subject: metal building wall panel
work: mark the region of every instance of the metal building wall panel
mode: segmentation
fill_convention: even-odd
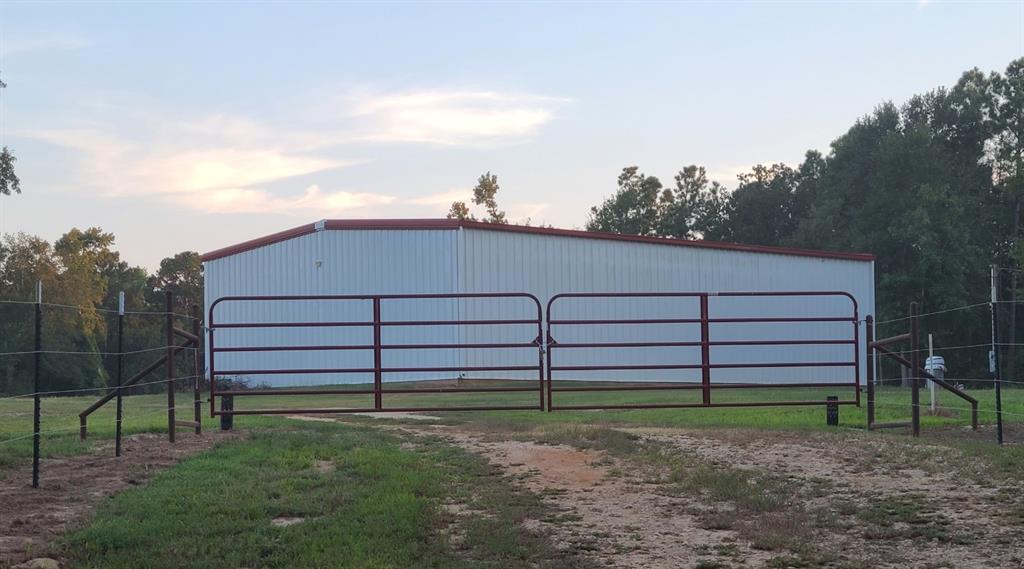
[[[440,293],[455,291],[455,232],[440,230],[354,230],[316,232],[204,263],[207,306],[217,298],[234,295],[294,295]],[[216,308],[216,322],[331,321],[372,320],[371,301],[224,302]],[[363,367],[372,367],[372,351],[249,352],[216,354],[216,370]],[[372,328],[321,328],[220,329],[216,333],[217,347],[252,345],[289,345],[372,344]],[[448,301],[395,301],[382,303],[382,318],[388,320],[455,319],[456,302]],[[250,384],[278,386],[371,383],[372,374],[337,374],[273,375],[246,376]],[[454,350],[392,350],[384,353],[383,365],[391,367],[452,366],[459,356]],[[417,343],[454,341],[452,328],[425,328],[383,329],[383,343]],[[387,374],[385,381],[410,380],[409,374]],[[437,378],[446,378],[451,374],[435,374]]]
[[[858,301],[861,317],[874,311],[873,263],[869,262],[566,237],[463,229],[460,234],[459,285],[462,292],[520,290],[533,293],[545,303],[553,294],[571,292],[624,292],[841,290],[852,293]],[[826,297],[753,299],[721,297],[709,300],[712,317],[846,316],[853,313],[849,299]],[[561,302],[555,312],[562,319],[656,318],[698,318],[700,304],[694,299],[629,300],[590,302]],[[658,341],[700,340],[699,326],[692,324],[663,324],[651,326],[628,325],[579,328],[557,325],[552,332],[558,342],[614,342],[643,340]],[[852,346],[836,345],[813,348],[774,346],[712,347],[712,360],[719,363],[765,362],[854,361]],[[719,324],[711,325],[711,340],[754,340],[852,337],[852,323],[774,324]],[[699,363],[699,349],[680,347],[621,351],[599,349],[555,350],[560,365],[583,365],[588,362],[613,363]],[[712,382],[845,382],[854,380],[852,368],[712,369]],[[700,370],[663,370],[637,372],[555,373],[555,379],[655,381],[699,381]],[[466,353],[467,362],[476,362],[493,355]],[[860,374],[864,377],[862,356]]]
[[[225,295],[354,294],[484,292],[529,292],[545,303],[553,294],[569,292],[608,292],[798,290],[846,290],[858,298],[861,317],[874,311],[873,262],[535,234],[455,228],[451,229],[355,229],[319,231],[205,262],[207,303]],[[217,308],[218,321],[370,320],[369,302],[294,302],[271,304],[244,303]],[[493,302],[462,300],[384,303],[384,319],[453,319],[518,318],[533,309],[518,299]],[[560,318],[590,318],[697,317],[700,305],[693,299],[559,303],[557,313]],[[373,361],[370,352],[271,352],[260,354],[217,354],[217,368],[363,367]],[[316,328],[217,331],[217,345],[370,343],[369,329]],[[712,317],[849,314],[849,306],[841,299],[710,299]],[[498,352],[483,350],[392,351],[385,354],[385,366],[528,365],[535,362],[536,351],[527,349]],[[536,332],[528,327],[455,327],[385,330],[384,342],[529,342]],[[642,340],[699,340],[699,326],[690,323],[641,327],[555,328],[558,342]],[[847,324],[820,323],[800,326],[712,324],[711,340],[764,339],[801,339],[808,334],[824,338],[848,336]],[[682,347],[673,349],[557,351],[561,365],[592,362],[645,363],[686,363],[699,361],[699,349]],[[818,359],[849,360],[852,350],[846,346],[826,346],[807,354],[806,348],[754,347],[712,347],[713,361],[736,362]],[[713,369],[712,381],[850,381],[849,370],[817,368],[786,370]],[[699,381],[699,370],[674,370],[636,373],[556,374],[556,379]],[[370,375],[253,376],[250,381],[277,386],[369,382]],[[495,372],[477,377],[536,379],[512,373]],[[431,378],[422,376],[390,374],[385,381]],[[432,378],[447,379],[452,374],[438,373]]]

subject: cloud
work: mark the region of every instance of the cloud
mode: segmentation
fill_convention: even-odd
[[[162,192],[187,193],[209,190],[251,186],[340,167],[350,163],[323,158],[290,155],[282,151],[273,149],[250,149],[216,148],[204,150],[159,154],[143,159],[134,166],[135,173],[145,179],[159,180],[163,183]]]
[[[65,186],[87,187],[104,196],[140,196],[178,203],[201,212],[294,214],[310,212],[325,215],[390,204],[445,212],[453,201],[470,201],[471,189],[457,188],[429,196],[397,198],[391,195],[346,191],[324,191],[310,179],[294,180],[360,163],[344,157],[351,149],[381,141],[451,145],[512,142],[534,135],[554,117],[554,108],[567,100],[529,95],[508,95],[495,92],[435,89],[373,95],[362,92],[345,96],[343,113],[284,117],[288,124],[237,114],[217,114],[177,117],[156,108],[153,101],[94,107],[79,112],[78,127],[22,129],[15,135],[40,140],[74,151]],[[73,114],[64,124],[77,124]],[[523,211],[535,212],[532,204]]]
[[[246,148],[243,141],[229,137],[218,145],[194,149],[195,142],[183,144],[185,151],[176,146],[158,146],[151,148],[146,144],[105,133],[95,129],[56,129],[24,132],[24,136],[38,139],[79,151],[81,173],[75,176],[78,181],[96,189],[100,194],[110,196],[133,195],[178,195],[220,190],[228,192],[350,165],[356,162],[329,158],[294,154],[276,148]]]
[[[450,145],[478,142],[522,139],[535,135],[542,126],[554,119],[554,107],[569,100],[531,95],[509,95],[488,91],[421,90],[394,94],[356,94],[349,97],[350,114],[362,123],[367,140],[389,142],[413,142]]]
[[[4,57],[42,51],[63,50],[74,50],[81,49],[95,45],[92,40],[80,36],[60,34],[56,35],[49,35],[11,39],[7,37],[0,46],[0,57]]]
[[[473,198],[473,193],[471,189],[453,189],[445,192],[432,194],[425,196],[409,200],[412,204],[439,206],[443,205],[446,209],[450,206],[452,202],[459,201],[469,202]]]
[[[310,185],[301,196],[289,197],[281,197],[263,190],[242,188],[218,189],[191,194],[186,197],[186,202],[193,208],[206,213],[255,213],[306,214],[322,216],[336,215],[367,207],[390,204],[396,200],[395,196],[340,191],[334,192],[324,192],[316,185]]]
[[[472,204],[473,193],[471,189],[465,188],[455,188],[447,191],[405,200],[403,203],[431,210],[436,213],[446,213],[454,201],[464,201],[469,207],[471,212],[479,218],[485,218],[487,214],[483,207]],[[550,207],[550,203],[525,203],[511,202],[505,209],[508,219],[514,222],[520,222],[528,220],[537,221],[539,216]],[[500,209],[502,205],[500,192],[498,197]]]
[[[536,223],[541,214],[550,208],[550,203],[513,203],[508,206],[507,212],[509,219],[520,221],[530,220]]]

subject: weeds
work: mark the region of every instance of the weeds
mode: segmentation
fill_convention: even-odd
[[[485,567],[533,568],[580,567],[577,554],[557,548],[545,534],[525,529],[523,521],[555,515],[538,495],[517,489],[483,459],[433,439],[422,439],[415,453],[401,449],[399,440],[373,429],[320,424],[302,428],[261,431],[246,440],[224,444],[157,476],[149,485],[120,494],[106,503],[89,526],[66,537],[64,551],[74,567],[132,568],[309,567],[366,568],[403,567],[423,569]],[[276,518],[294,518],[302,521],[278,528],[271,522]],[[443,503],[465,506],[445,510]],[[315,468],[329,462],[334,469]]]
[[[954,538],[950,532],[950,521],[947,517],[931,508],[922,496],[885,497],[871,503],[858,513],[858,517],[867,527],[864,532],[864,536],[869,539],[890,539],[895,538],[935,540],[946,542],[952,541]]]

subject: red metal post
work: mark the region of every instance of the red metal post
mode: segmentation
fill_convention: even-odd
[[[710,388],[711,384],[710,371],[709,307],[709,303],[708,294],[704,293],[700,295],[700,315],[701,337],[701,362],[702,384],[702,401],[704,406],[711,406]]]
[[[382,409],[382,370],[381,329],[381,312],[380,307],[381,301],[381,297],[373,297],[373,342],[374,364],[374,407],[378,410]]]
[[[539,405],[538,410],[545,411],[545,349],[543,323],[543,318],[540,307],[538,304],[537,323],[537,335],[535,341],[537,345],[538,355],[538,387]]]
[[[209,371],[210,407],[210,418],[216,417],[216,396],[217,398],[216,385],[215,358],[214,327],[212,317],[213,313],[211,309],[208,317],[207,334],[209,345],[209,349],[207,357]]]
[[[857,308],[854,308],[853,323],[854,347],[854,372],[856,388],[855,389],[856,405],[860,408],[861,398],[860,379],[859,368],[860,364],[859,337],[859,331],[860,327],[859,316]]]
[[[552,359],[553,349],[556,343],[551,333],[550,303],[547,309],[546,334],[547,356],[546,364],[547,366],[546,374],[547,372],[547,412],[553,411],[552,404],[553,380],[552,375]]]

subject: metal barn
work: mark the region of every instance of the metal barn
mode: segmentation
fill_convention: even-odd
[[[571,381],[740,385],[855,385],[864,379],[864,331],[857,320],[874,312],[874,258],[870,255],[644,237],[444,219],[410,220],[324,220],[204,254],[206,308],[215,339],[216,373],[261,386],[278,387],[370,383],[383,367],[377,383],[473,379],[528,380]],[[465,297],[471,293],[516,293],[508,296]]]

